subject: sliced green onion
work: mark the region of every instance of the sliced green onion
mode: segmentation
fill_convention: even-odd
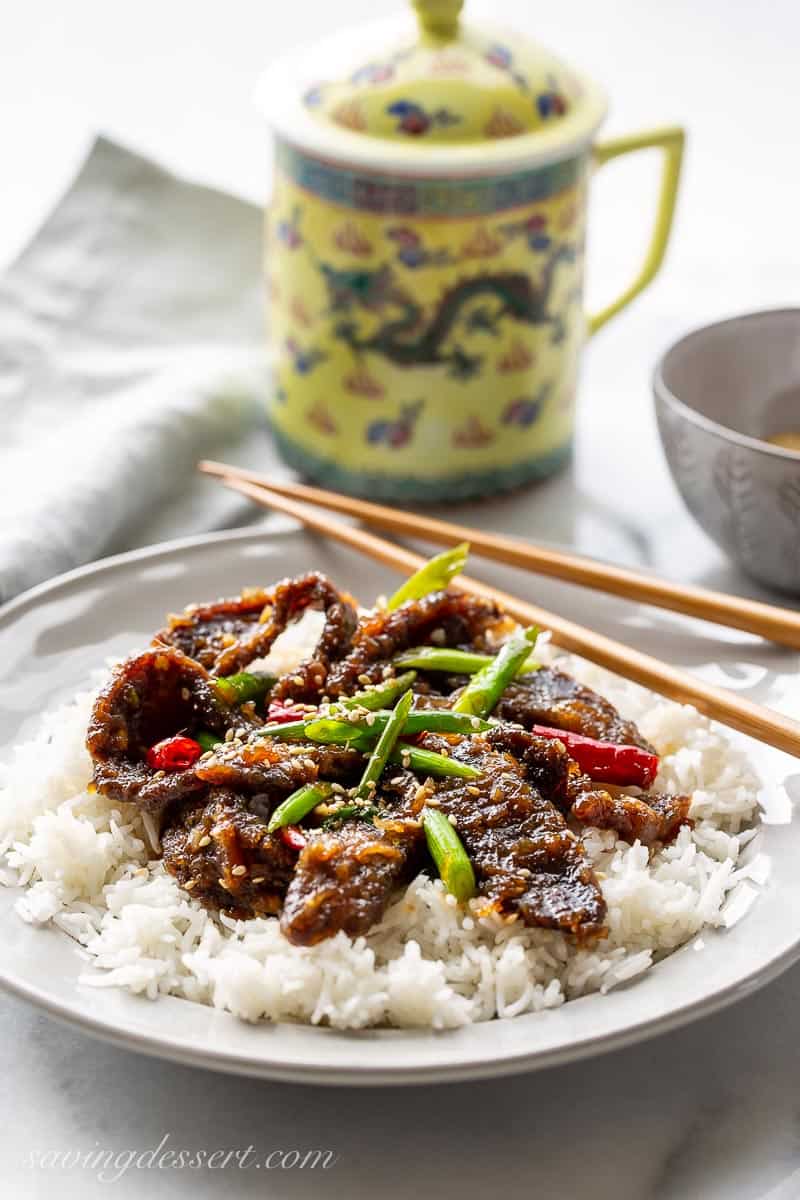
[[[392,596],[388,601],[387,608],[392,611],[408,601],[420,599],[432,592],[444,589],[454,577],[461,573],[469,553],[469,543],[464,542],[432,558],[410,577],[406,581]]]
[[[307,784],[299,788],[283,801],[274,811],[271,816],[267,827],[268,832],[272,833],[285,826],[298,823],[318,804],[328,799],[332,793],[332,786],[324,781],[311,784]]]
[[[203,730],[195,734],[195,740],[201,747],[204,752],[213,750],[218,745],[222,743],[223,739],[211,732]]]
[[[310,740],[327,744],[343,744],[359,738],[377,739],[391,717],[391,712],[375,712],[370,719],[348,721],[326,718],[309,719],[305,724],[305,736]],[[479,718],[447,710],[420,710],[409,713],[401,731],[401,736],[410,736],[425,732],[452,733],[468,735],[490,729],[490,723]]]
[[[413,701],[413,694],[407,690],[398,701],[387,722],[370,757],[360,782],[354,794],[355,799],[370,799],[376,789],[377,783],[404,725]]]
[[[469,764],[460,762],[438,753],[399,742],[389,755],[389,762],[402,765],[408,764],[408,768],[413,771],[438,777],[454,777],[468,779],[475,779],[481,776],[481,771]]]
[[[328,745],[348,745],[356,742],[366,745],[373,745],[385,727],[386,718],[379,722],[377,718],[372,730],[363,722],[351,722],[325,718],[318,718],[305,721],[303,736],[309,740]]]
[[[270,692],[276,681],[276,677],[270,675],[245,672],[241,672],[228,676],[214,679],[214,685],[217,692],[229,705],[240,705],[249,701],[258,701],[262,699]]]
[[[473,780],[481,777],[481,771],[469,764],[460,762],[442,754],[398,741],[387,758],[389,763],[402,766],[416,773],[438,777],[453,777]],[[359,734],[355,740],[347,743],[351,748],[368,755],[375,744],[372,740],[365,738],[363,734]]]
[[[495,660],[493,656],[454,649],[429,646],[422,646],[405,650],[394,659],[395,665],[404,668],[411,667],[431,671],[439,671],[455,674],[473,675]],[[535,658],[527,658],[522,664],[517,674],[526,674],[540,669],[540,664]]]
[[[539,633],[535,626],[526,630],[515,632],[502,647],[494,659],[473,676],[453,706],[453,711],[472,714],[486,718],[493,710],[506,687],[513,679],[534,646]]]
[[[425,807],[422,814],[422,822],[428,847],[439,874],[446,888],[462,904],[476,894],[476,883],[473,868],[462,842],[455,828],[443,812],[435,808]]]
[[[356,693],[350,697],[343,698],[337,703],[342,707],[349,709],[360,707],[372,711],[391,707],[401,695],[410,688],[416,677],[416,671],[409,671],[396,677]]]

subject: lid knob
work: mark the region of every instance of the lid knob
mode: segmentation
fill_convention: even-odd
[[[421,34],[425,36],[448,40],[455,37],[458,29],[459,14],[463,6],[463,0],[412,0],[418,16]]]

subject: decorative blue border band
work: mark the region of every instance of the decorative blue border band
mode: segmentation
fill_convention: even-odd
[[[345,166],[335,166],[310,157],[288,143],[279,141],[276,154],[278,167],[294,182],[305,190],[323,199],[356,211],[399,216],[467,218],[493,215],[545,199],[575,184],[586,170],[586,156],[582,155],[527,171],[495,177],[471,177],[448,179],[431,179],[381,175],[362,170],[356,172]]]
[[[544,479],[561,469],[570,461],[572,450],[571,443],[532,460],[509,467],[477,471],[435,479],[354,472],[309,452],[290,439],[273,424],[272,431],[278,450],[285,461],[302,475],[327,488],[347,494],[381,500],[433,503],[474,499],[515,489],[525,484]]]

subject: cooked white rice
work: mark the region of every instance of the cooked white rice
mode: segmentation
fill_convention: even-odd
[[[418,876],[368,936],[351,939],[342,933],[312,949],[292,946],[281,934],[275,917],[241,921],[210,915],[177,884],[153,855],[147,829],[133,806],[117,805],[87,790],[92,766],[83,743],[95,692],[82,692],[73,702],[44,716],[38,736],[15,749],[13,761],[0,767],[0,882],[25,889],[15,905],[20,918],[35,924],[54,923],[84,946],[88,965],[82,983],[123,988],[154,998],[167,993],[227,1010],[247,1020],[295,1020],[351,1029],[384,1024],[441,1028],[550,1008],[591,991],[606,991],[636,975],[708,926],[728,925],[745,913],[769,867],[761,855],[743,868],[739,854],[753,835],[758,784],[743,754],[694,709],[667,701],[579,659],[567,658],[564,667],[608,697],[663,754],[657,788],[691,794],[694,830],[683,828],[675,842],[651,857],[641,844],[627,845],[609,831],[583,829],[583,843],[597,871],[608,906],[609,937],[592,948],[578,948],[562,935],[460,908],[437,881]],[[297,630],[278,649],[284,669],[296,661],[302,646]]]

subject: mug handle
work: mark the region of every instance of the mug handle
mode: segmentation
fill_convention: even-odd
[[[654,278],[663,262],[672,226],[685,143],[685,132],[682,128],[674,126],[617,138],[597,145],[593,148],[593,161],[599,166],[626,153],[652,148],[662,149],[664,156],[655,225],[645,259],[637,276],[619,297],[595,314],[587,317],[588,334],[591,336],[642,292]]]

